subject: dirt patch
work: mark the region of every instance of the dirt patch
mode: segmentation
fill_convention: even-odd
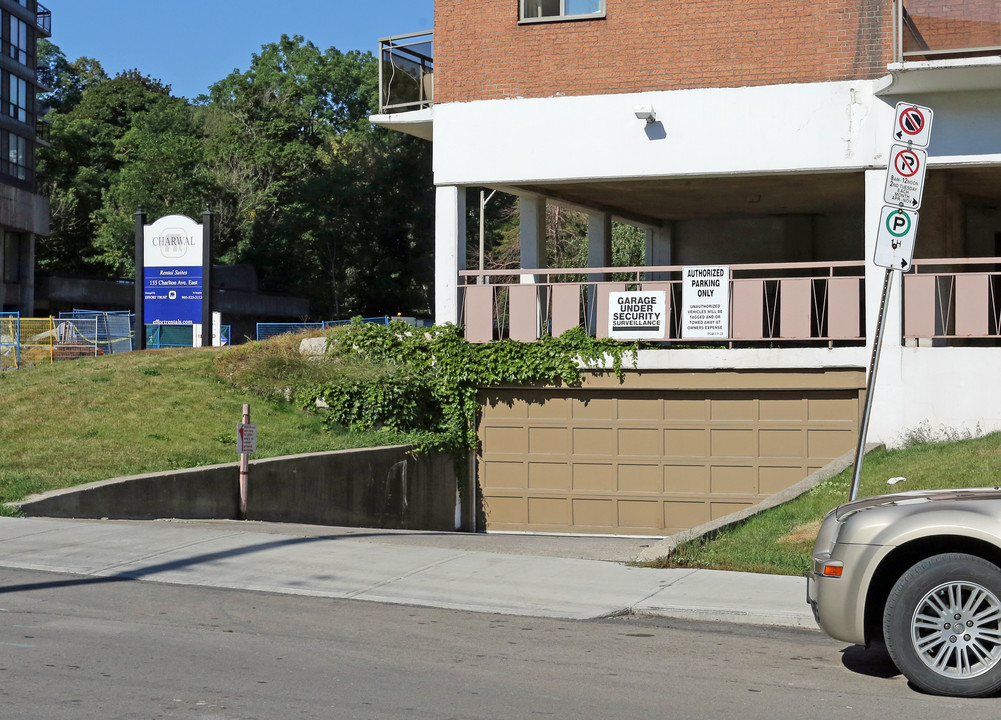
[[[816,538],[822,523],[822,520],[817,520],[798,526],[791,532],[786,535],[779,538],[779,542],[792,543],[813,542]]]

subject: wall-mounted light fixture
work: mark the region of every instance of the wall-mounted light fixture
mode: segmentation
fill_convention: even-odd
[[[656,114],[653,107],[650,105],[638,105],[634,107],[634,114],[637,119],[645,120],[648,125],[656,122]]]

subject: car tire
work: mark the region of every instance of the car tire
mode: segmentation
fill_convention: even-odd
[[[904,573],[892,588],[884,609],[883,622],[884,639],[891,658],[902,673],[918,688],[933,694],[966,697],[981,697],[996,694],[1001,688],[1001,568],[979,557],[958,553],[945,553],[928,558],[916,564]]]

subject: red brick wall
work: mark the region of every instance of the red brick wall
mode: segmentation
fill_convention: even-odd
[[[443,102],[515,97],[541,97],[709,87],[732,87],[879,77],[884,74],[892,52],[892,0],[608,0],[605,19],[518,25],[518,0],[435,0],[435,100]]]

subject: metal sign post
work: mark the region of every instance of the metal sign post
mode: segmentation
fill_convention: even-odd
[[[849,500],[854,501],[858,496],[865,447],[884,328],[889,293],[893,272],[906,272],[911,266],[918,222],[918,209],[921,204],[928,153],[921,148],[929,145],[933,113],[931,109],[901,102],[897,104],[892,134],[893,140],[908,143],[891,145],[884,196],[886,206],[882,209],[873,260],[874,264],[886,268],[885,272],[880,305],[867,380],[866,393],[849,495]]]
[[[249,454],[257,453],[256,425],[250,424],[250,404],[243,404],[242,421],[238,426],[237,430],[238,450],[240,454],[239,473],[239,493],[240,499],[239,520],[247,520],[249,473]]]

